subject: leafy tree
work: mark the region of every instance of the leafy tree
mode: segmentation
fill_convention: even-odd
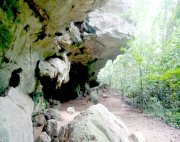
[[[135,39],[129,43],[130,49],[126,51],[124,55],[119,55],[115,60],[107,63],[104,69],[101,70],[98,76],[99,81],[102,83],[106,83],[120,90],[121,94],[126,97],[129,97],[137,106],[143,110],[156,116],[164,118],[165,121],[177,127],[180,127],[180,57],[180,45],[179,41],[180,33],[180,22],[179,15],[180,11],[179,4],[177,0],[172,0],[171,2],[166,0],[162,0],[162,3],[157,3],[161,1],[147,0],[143,1],[135,0],[136,5],[131,9],[128,14],[128,18],[132,19],[136,24],[136,28],[133,34],[135,37]]]

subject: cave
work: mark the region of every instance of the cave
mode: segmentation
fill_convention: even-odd
[[[88,66],[84,65],[80,63],[74,63],[71,65],[70,74],[69,72],[70,79],[68,83],[62,85],[60,89],[56,90],[57,92],[56,94],[57,98],[54,98],[60,100],[62,102],[77,98],[79,93],[81,92],[79,91],[83,92],[85,91],[85,84],[88,82],[89,78],[89,71]],[[79,90],[78,89],[79,86]]]
[[[85,84],[88,83],[90,87],[93,87],[99,85],[97,81],[95,79],[91,80],[90,80],[92,73],[90,75],[89,70],[89,69],[87,65],[84,65],[80,63],[73,63],[72,62],[71,67],[69,74],[70,78],[68,82],[64,84],[62,84],[60,88],[56,89],[56,79],[50,79],[49,77],[45,77],[39,78],[40,81],[43,86],[42,92],[43,90],[44,98],[47,100],[51,99],[55,100],[59,100],[61,103],[64,102],[74,99],[76,99],[79,95],[83,96],[84,92],[86,91]]]

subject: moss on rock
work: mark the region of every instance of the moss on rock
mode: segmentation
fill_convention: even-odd
[[[2,10],[6,12],[8,18],[11,19],[15,20],[17,16],[17,15],[19,12],[19,3],[18,2],[20,1],[16,0],[1,0],[0,3],[0,8],[4,9]]]
[[[0,48],[8,48],[11,41],[11,36],[10,32],[4,24],[0,21]]]

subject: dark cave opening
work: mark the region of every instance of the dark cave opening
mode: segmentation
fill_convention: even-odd
[[[85,88],[86,83],[88,83],[90,87],[98,86],[99,85],[97,81],[94,79],[95,80],[90,80],[92,73],[90,75],[89,71],[89,67],[80,63],[73,63],[72,62],[70,71],[69,73],[70,79],[66,84],[62,84],[62,86],[58,89],[56,89],[56,79],[51,79],[48,77],[43,77],[39,78],[40,81],[43,86],[42,92],[43,90],[44,98],[47,100],[51,99],[55,100],[59,100],[62,103],[77,98],[79,94],[82,95],[83,95],[86,90],[86,86]]]
[[[84,65],[80,63],[73,63],[74,64],[71,64],[70,74],[69,72],[70,79],[68,83],[64,84],[59,88],[61,89],[57,89],[56,92],[55,96],[53,96],[53,99],[59,100],[61,102],[70,101],[68,100],[76,99],[81,90],[82,93],[84,93],[86,88],[85,89],[85,84],[88,83],[89,79],[89,70],[88,66]]]
[[[56,93],[56,89],[55,91],[56,86],[56,82],[55,79],[52,79],[48,77],[43,77],[39,79],[41,80],[40,81],[43,87],[42,89],[44,96],[45,99],[48,100],[52,98],[52,95],[53,97]]]
[[[14,87],[14,88],[18,86],[20,82],[20,75],[19,74],[23,71],[22,68],[20,68],[13,70],[13,72],[11,74],[11,76],[9,81],[9,85],[10,87]]]

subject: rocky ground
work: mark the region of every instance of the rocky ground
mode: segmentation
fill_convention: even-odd
[[[121,101],[120,97],[114,94],[105,98],[101,97],[100,96],[99,103],[100,103],[107,107],[110,111],[111,112],[122,119],[131,132],[135,133],[139,132],[143,133],[144,137],[146,138],[147,142],[179,142],[180,140],[180,130],[171,127],[156,118],[149,117],[147,114],[140,113],[137,109],[134,109]],[[74,118],[76,116],[81,112],[85,110],[90,106],[94,104],[86,99],[88,98],[81,98],[83,99],[78,99],[67,102],[62,104],[60,108],[61,114],[65,121],[67,123],[71,122]],[[74,107],[76,113],[72,114],[67,113],[67,108],[70,107]]]

